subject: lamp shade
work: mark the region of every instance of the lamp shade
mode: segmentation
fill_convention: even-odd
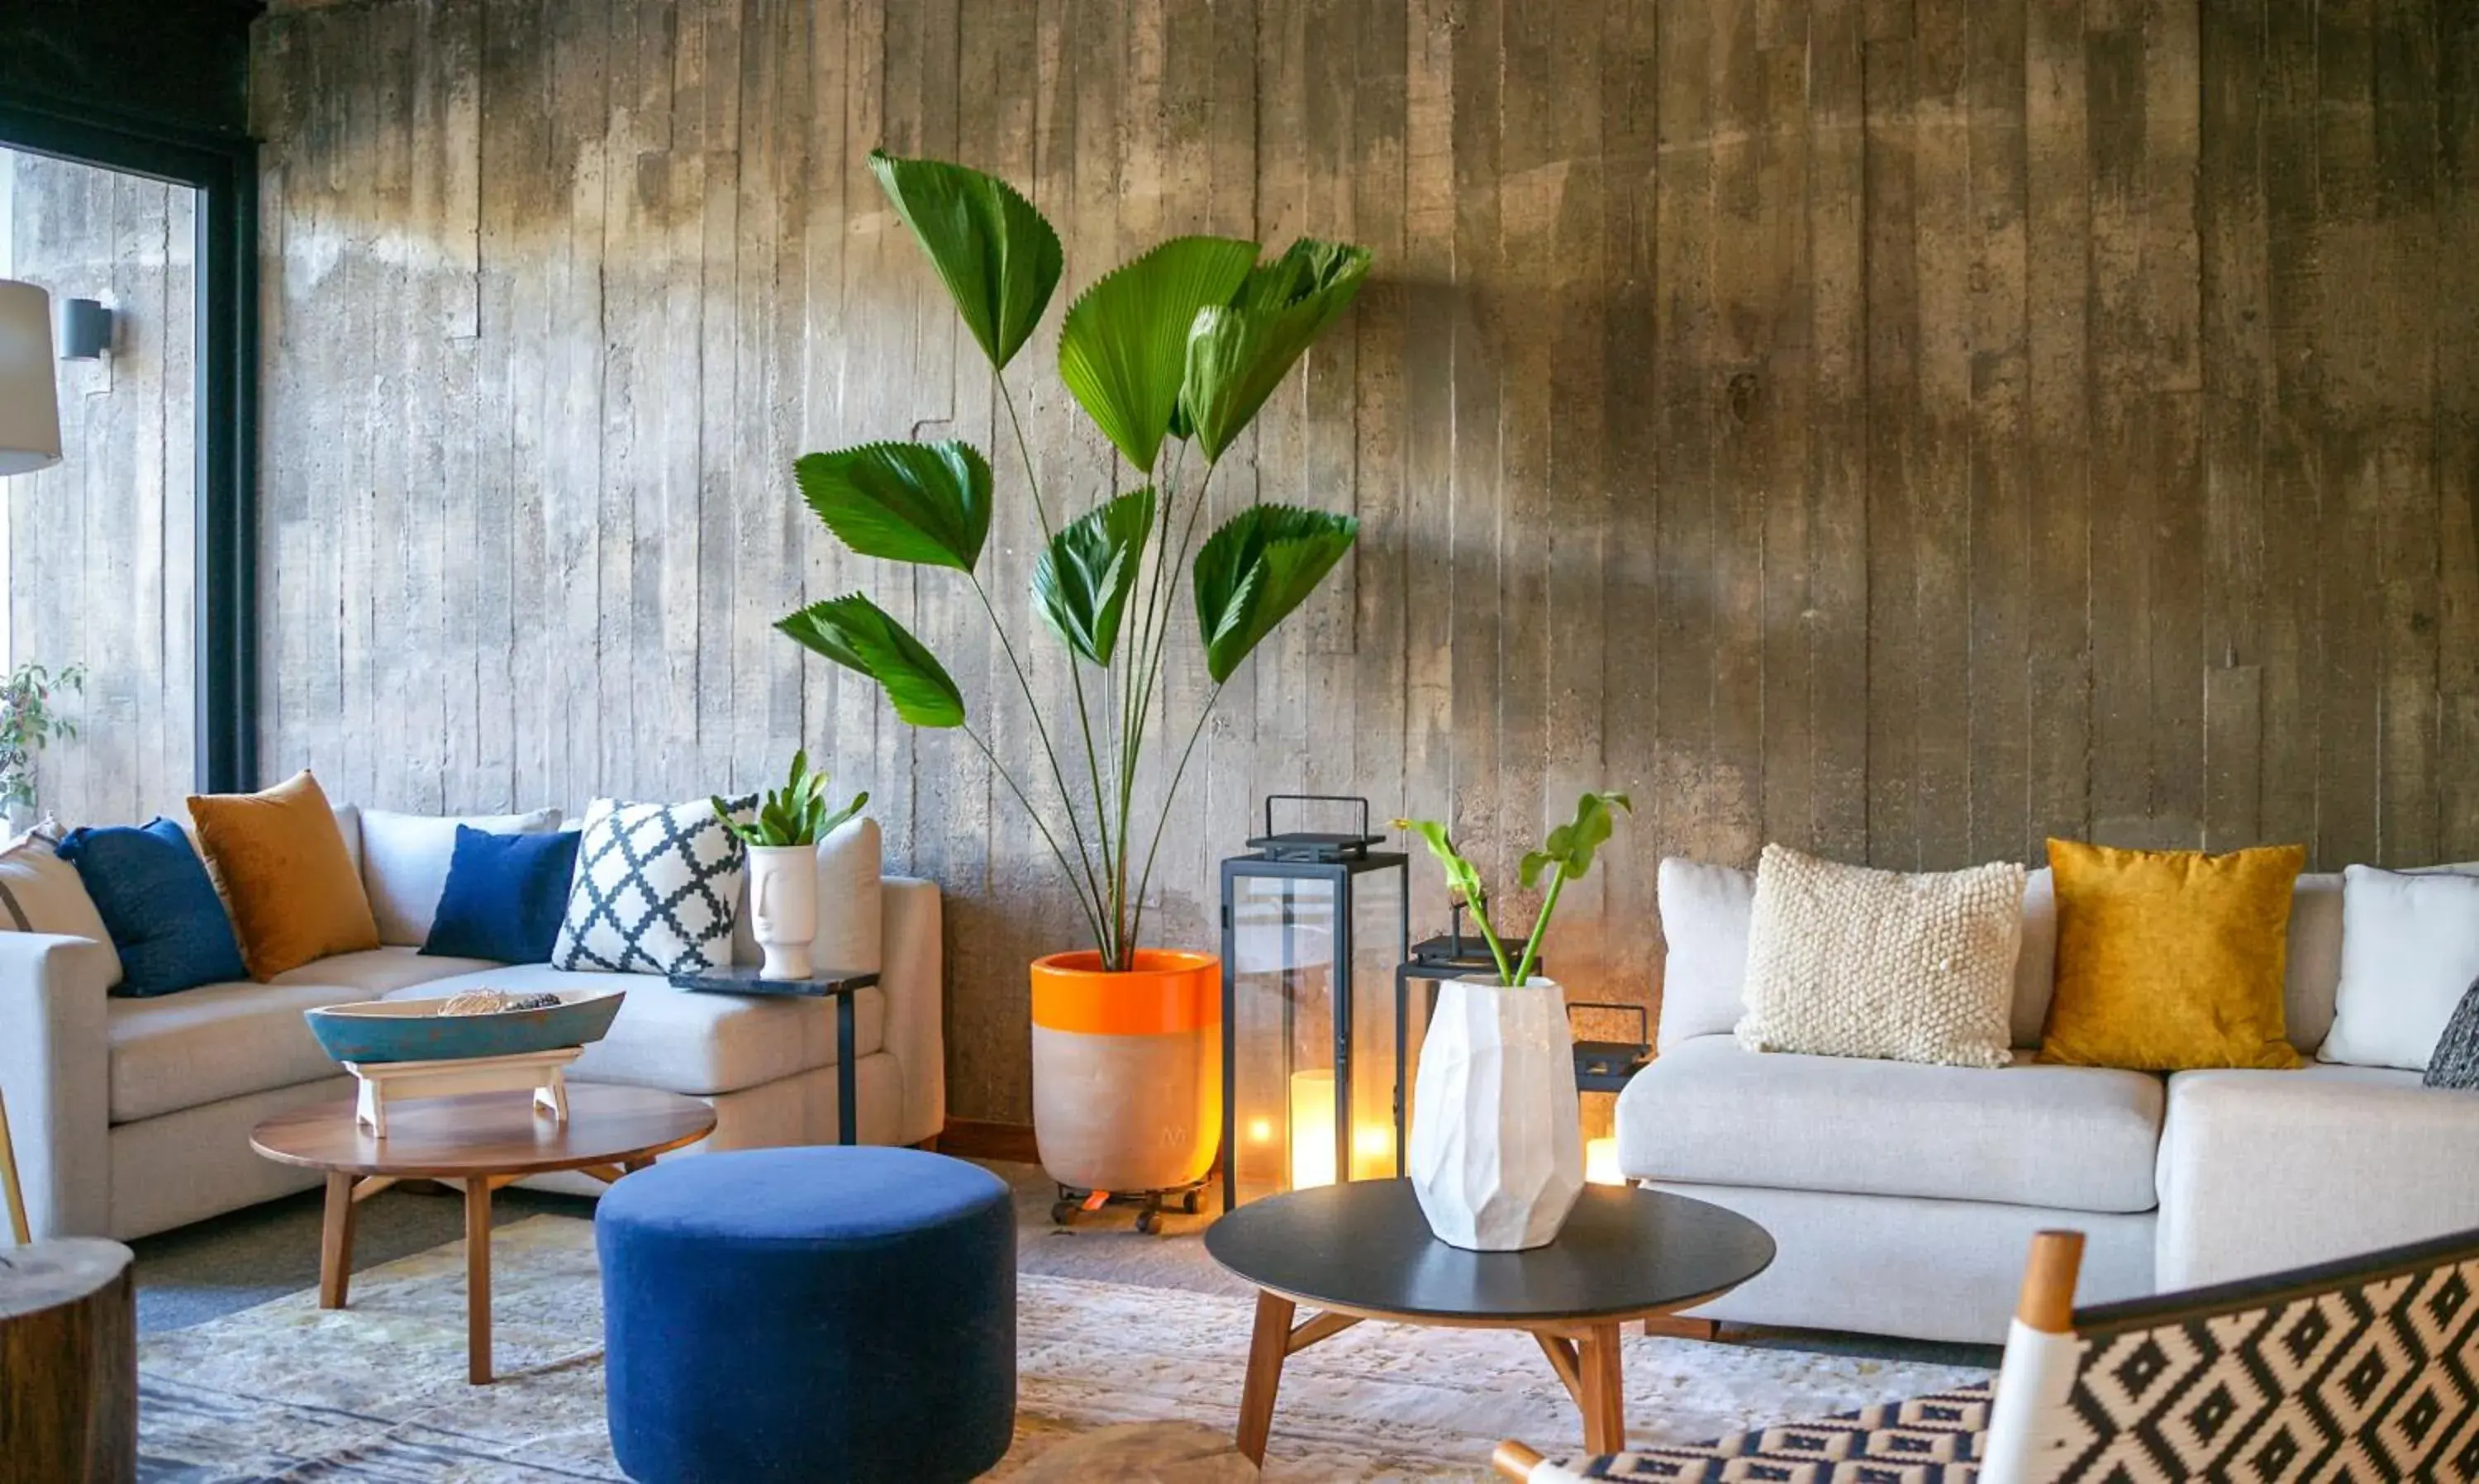
[[[0,280],[0,476],[27,473],[58,464],[62,454],[48,294],[38,286],[11,280]]]

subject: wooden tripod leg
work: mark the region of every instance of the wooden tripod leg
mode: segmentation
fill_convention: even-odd
[[[1295,1306],[1291,1300],[1268,1292],[1259,1292],[1236,1439],[1237,1451],[1262,1467],[1269,1433],[1282,1369],[1290,1347],[1291,1326]]]
[[[1596,1454],[1613,1454],[1625,1450],[1626,1443],[1619,1324],[1595,1324],[1579,1348],[1578,1362],[1581,1372],[1586,1450]]]
[[[468,1177],[465,1183],[469,1343],[469,1381],[475,1386],[492,1382],[492,1329],[490,1282],[491,1180],[478,1175]]]
[[[347,1171],[330,1171],[326,1177],[320,1253],[319,1308],[340,1309],[346,1307],[351,1267],[355,1214],[355,1177]]]

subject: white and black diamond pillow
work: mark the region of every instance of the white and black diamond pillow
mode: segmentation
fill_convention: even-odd
[[[587,810],[567,908],[550,960],[558,969],[669,974],[708,970],[730,960],[734,916],[745,871],[745,848],[716,818],[709,800],[674,805],[627,804],[598,798]],[[757,802],[754,795],[725,801],[737,822],[751,819]]]

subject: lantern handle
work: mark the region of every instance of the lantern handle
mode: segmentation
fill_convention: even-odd
[[[1359,808],[1360,824],[1356,834],[1365,839],[1374,839],[1369,831],[1370,809],[1368,801],[1365,797],[1305,794],[1268,794],[1265,800],[1265,834],[1271,837],[1275,832],[1273,823],[1274,806],[1277,802],[1289,802],[1308,804],[1327,803],[1354,805]]]

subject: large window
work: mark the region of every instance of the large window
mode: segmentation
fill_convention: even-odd
[[[9,669],[38,664],[55,678],[83,673],[83,687],[56,690],[55,706],[78,730],[37,755],[36,801],[10,800],[13,827],[40,810],[69,822],[141,822],[159,812],[179,816],[182,799],[200,785],[196,743],[197,316],[195,271],[197,192],[190,187],[81,163],[0,148],[0,274],[49,290],[56,309],[73,298],[99,302],[111,316],[109,344],[100,354],[58,363],[64,462],[48,471],[0,480],[0,635]]]

